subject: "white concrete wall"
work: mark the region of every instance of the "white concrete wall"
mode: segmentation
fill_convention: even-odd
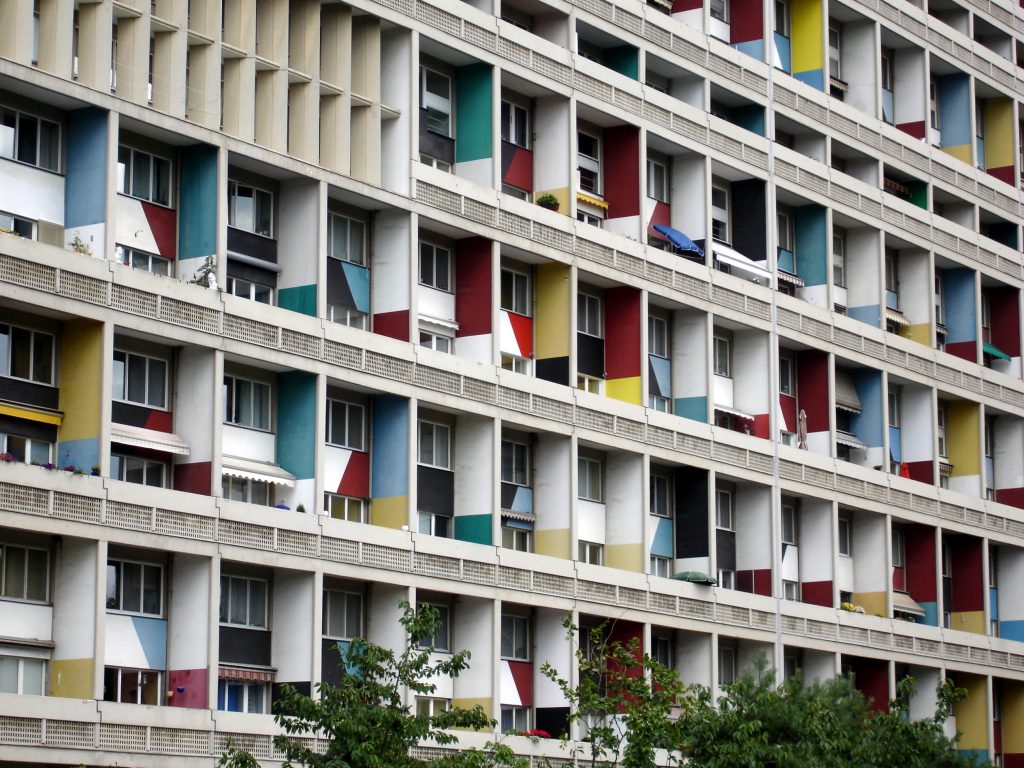
[[[498,507],[494,497],[494,477],[495,473],[494,434],[495,424],[492,419],[460,415],[456,420],[454,435],[454,513],[456,517],[470,515],[490,514]]]
[[[769,334],[758,332],[734,333],[732,356],[733,388],[733,405],[739,410],[752,415],[769,414],[771,390],[769,378]]]
[[[672,331],[671,335],[672,353],[672,394],[674,398],[703,397],[708,396],[708,316],[703,313],[690,313],[682,311],[675,311],[672,317]]]
[[[558,686],[540,673],[541,667],[546,663],[554,667],[562,677],[569,679],[574,673],[574,647],[566,640],[566,631],[562,624],[565,612],[554,609],[538,608],[534,616],[533,628],[536,651],[534,669],[534,706],[539,707],[567,707],[568,705]]]
[[[606,512],[605,543],[609,545],[642,544],[644,527],[644,464],[642,455],[622,452],[612,452],[607,455],[606,470],[607,489],[606,494]],[[646,567],[644,563],[639,567]]]
[[[64,177],[12,160],[0,159],[0,175],[4,180],[0,187],[0,210],[27,218],[63,225],[64,219]],[[93,249],[94,253],[102,251],[102,247]]]
[[[271,647],[272,665],[277,668],[276,679],[283,681],[310,681],[314,679],[313,656],[314,644],[319,643],[320,637],[313,638],[314,616],[314,573],[275,569],[272,592],[271,621],[272,634]]]
[[[174,402],[174,432],[189,444],[190,452],[188,462],[210,461],[214,453],[213,443],[214,437],[215,410],[219,411],[222,398],[222,382],[217,374],[216,353],[212,350],[184,345],[179,351],[175,373]]]
[[[222,450],[224,455],[250,459],[257,461],[274,463],[276,459],[276,435],[272,432],[268,432],[225,424],[222,431]]]
[[[205,618],[210,615],[211,573],[211,560],[206,557],[177,553],[172,556],[168,597],[168,669],[206,669],[209,665],[208,652],[211,628]]]
[[[492,600],[460,596],[460,602],[453,611],[451,630],[453,652],[468,648],[472,654],[469,667],[453,681],[453,698],[462,699],[472,699],[491,698],[493,703],[494,688],[493,684],[495,661],[499,656],[495,648],[495,604]]]
[[[570,169],[576,169],[575,158],[571,156],[572,132],[570,113],[570,101],[561,96],[552,96],[535,99],[533,115],[534,149],[534,189],[540,191],[570,187]]]
[[[404,195],[410,194],[410,168],[418,119],[418,115],[413,106],[414,90],[419,82],[418,73],[418,55],[414,53],[412,35],[410,31],[402,29],[384,32],[381,42],[382,50],[379,64],[381,97],[382,104],[397,110],[399,114],[396,118],[381,121],[381,145],[387,147],[387,151],[381,153],[381,181],[383,187]]]
[[[377,213],[372,229],[373,241],[372,246],[373,258],[372,262],[371,305],[375,314],[409,309],[411,305],[411,265],[418,262],[418,249],[414,233],[412,219],[407,212],[396,210],[385,210]],[[409,258],[412,253],[417,254],[415,259]]]
[[[858,514],[853,517],[853,540],[852,544],[854,563],[854,592],[876,592],[888,590],[889,582],[888,553],[886,531],[886,518],[880,515]]]
[[[832,531],[833,509],[831,502],[804,497],[801,502],[799,516],[799,541],[801,545],[800,572],[800,581],[815,582],[833,579],[833,544]]]
[[[735,489],[734,502],[736,541],[736,556],[737,570],[766,569],[771,567],[771,529],[770,496],[771,491],[769,487],[750,484],[738,484]]]

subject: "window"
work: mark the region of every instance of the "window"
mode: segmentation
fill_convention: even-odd
[[[49,554],[47,550],[7,544],[0,544],[0,598],[46,603],[48,600],[49,572]]]
[[[34,239],[35,225],[33,221],[11,214],[0,212],[0,230],[16,234],[21,237],[27,239]]]
[[[450,469],[450,426],[432,422],[420,420],[419,425],[418,456],[418,464],[444,469]]]
[[[500,545],[504,548],[517,551],[528,552],[532,552],[532,531],[520,528],[516,528],[509,526],[503,526],[501,530],[502,544]]]
[[[989,547],[988,570],[988,584],[990,588],[998,588],[998,549],[994,547]]]
[[[171,206],[171,162],[167,159],[121,145],[118,150],[118,164],[117,193],[166,206]]]
[[[529,617],[520,615],[502,614],[501,619],[501,658],[523,661],[530,661],[530,622]]]
[[[125,455],[111,454],[111,462],[110,477],[117,480],[154,487],[167,487],[168,469],[167,464],[160,461]]]
[[[54,337],[50,334],[9,325],[0,324],[0,375],[48,385],[53,385],[54,361]]]
[[[115,350],[113,355],[112,396],[113,400],[129,402],[156,408],[165,408],[167,401],[167,391],[168,366],[165,360],[149,357],[120,350]]]
[[[366,522],[366,504],[364,499],[340,495],[335,493],[325,492],[324,508],[325,512],[335,519],[340,519],[360,523]]]
[[[899,293],[897,264],[898,262],[898,252],[893,249],[885,249],[885,287],[887,291],[897,294]],[[897,301],[896,309],[899,309]]]
[[[578,459],[578,498],[599,503],[603,502],[603,465],[599,459],[580,455]]]
[[[502,268],[501,273],[501,309],[525,316],[531,316],[531,303],[530,278],[529,274]]]
[[[795,506],[791,504],[782,504],[781,509],[782,543],[797,546],[798,538],[798,516]]]
[[[989,458],[993,458],[993,439],[994,421],[992,417],[984,419],[983,434],[983,452],[985,457]]]
[[[710,14],[712,18],[727,23],[729,22],[729,4],[728,0],[710,0]]]
[[[273,237],[273,195],[268,191],[234,181],[228,181],[228,223],[231,227],[268,237]]]
[[[226,290],[229,294],[261,303],[269,305],[273,304],[273,286],[268,285],[232,276],[228,276]]]
[[[528,149],[530,136],[529,131],[529,110],[522,106],[506,101],[501,102],[501,118],[502,140]]]
[[[577,389],[583,391],[593,394],[600,395],[602,390],[603,379],[583,374],[577,374]]]
[[[734,648],[720,645],[718,651],[718,682],[720,686],[730,685],[734,683],[736,678],[736,653]]]
[[[435,70],[421,66],[420,70],[421,78],[421,107],[426,110],[426,124],[427,130],[451,138],[452,87],[450,77]]]
[[[837,287],[845,287],[845,249],[846,239],[845,232],[837,229],[833,234],[832,241],[833,268],[833,284]]]
[[[501,732],[515,731],[520,733],[524,733],[530,730],[530,708],[520,706],[502,705],[501,710]]]
[[[441,651],[450,651],[450,609],[448,605],[434,604],[424,604],[428,605],[438,613],[438,621],[437,628],[434,635],[429,636],[425,636],[418,639],[418,644],[420,648],[424,648],[433,647],[434,650]]]
[[[362,611],[363,599],[360,593],[329,589],[325,589],[323,593],[323,635],[335,639],[350,639],[362,636]]]
[[[713,369],[715,375],[727,377],[731,377],[731,337],[716,334],[713,338]]]
[[[336,213],[328,213],[327,256],[361,266],[365,266],[365,245],[366,227],[365,223]]]
[[[943,458],[947,458],[946,431],[946,407],[944,403],[940,402],[937,408],[937,433],[938,455]]]
[[[420,284],[444,291],[451,291],[451,255],[448,249],[430,243],[420,242]]]
[[[272,494],[271,487],[268,482],[252,479],[222,475],[222,497],[232,500],[266,506],[272,505]]]
[[[650,476],[650,514],[661,517],[671,517],[671,481],[669,477],[665,475],[652,473]]]
[[[718,586],[724,589],[735,589],[735,571],[731,569],[718,568],[717,573],[717,580]]]
[[[793,252],[793,221],[788,210],[784,212],[780,210],[777,214],[777,227],[778,247],[783,251]]]
[[[6,656],[0,656],[0,693],[6,693],[32,695],[44,695],[45,687],[46,663],[45,659]]]
[[[529,486],[529,447],[525,444],[502,439],[501,446],[501,481],[522,486]]]
[[[662,666],[670,668],[674,667],[673,658],[672,638],[667,636],[652,636],[651,641],[651,657]]]
[[[266,714],[266,703],[269,698],[267,684],[258,682],[247,682],[232,680],[218,680],[218,700],[217,707],[219,711],[239,712],[255,714]]]
[[[602,306],[602,299],[598,296],[583,293],[579,293],[577,311],[578,332],[603,339]]]
[[[648,318],[648,340],[649,354],[668,359],[669,355],[669,324],[668,319],[660,315],[652,314]]]
[[[61,146],[60,127],[57,123],[11,109],[0,107],[0,157],[14,160],[56,172],[60,170],[60,160]]]
[[[420,163],[444,172],[451,172],[451,164],[444,160],[422,153],[420,154]]]
[[[268,627],[267,617],[268,583],[265,579],[240,576],[220,575],[220,600],[219,619],[221,624],[264,629]]]
[[[116,261],[123,265],[160,275],[169,276],[171,271],[171,261],[158,255],[125,246],[119,244],[115,246]]]
[[[838,80],[842,80],[842,69],[841,65],[842,53],[841,49],[842,41],[842,26],[833,20],[829,20],[828,43],[829,73],[831,78]]]
[[[103,700],[107,701],[133,704],[160,705],[162,688],[161,681],[162,675],[159,671],[105,667],[104,672],[104,687]]]
[[[724,243],[730,243],[730,190],[728,186],[713,183],[711,193],[712,238]]]
[[[362,405],[328,398],[327,403],[326,443],[359,451],[364,451],[364,430],[365,410]]]
[[[780,393],[786,395],[795,396],[794,375],[795,362],[792,356],[788,354],[780,354],[779,361],[779,375],[780,379],[779,384]]]
[[[945,322],[944,315],[944,281],[942,272],[936,272],[934,279],[934,292],[935,314],[935,321],[937,325],[944,326]]]
[[[578,145],[578,157],[579,187],[581,191],[597,194],[601,194],[600,153],[601,149],[600,140],[597,136],[579,130],[577,135]]]
[[[250,380],[230,375],[224,375],[224,423],[250,428],[269,431],[271,422],[271,389],[269,384]]]
[[[598,566],[603,565],[603,545],[596,543],[580,540],[578,543],[578,561]]]
[[[506,353],[501,353],[501,368],[507,370],[526,375],[530,375],[532,367],[530,359]]]
[[[798,602],[801,600],[800,593],[800,583],[795,581],[783,580],[783,599]]]
[[[892,567],[905,567],[905,542],[902,528],[898,527],[893,527],[891,534]]]
[[[731,490],[718,489],[716,492],[716,528],[724,530],[734,531],[733,506],[733,498]]]
[[[938,82],[937,78],[932,77],[929,82],[929,122],[931,129],[938,131],[940,128],[940,102]]]
[[[981,325],[983,330],[987,332],[991,331],[991,300],[989,294],[983,291],[981,295]]]
[[[647,161],[647,196],[656,200],[667,203],[669,199],[668,169],[665,163],[649,158]]]
[[[841,515],[838,519],[838,551],[840,555],[847,556],[852,556],[852,522],[849,517]]]
[[[419,333],[419,346],[423,347],[447,354],[451,354],[453,341],[452,337],[444,334],[421,330]]]
[[[451,518],[445,514],[427,512],[420,510],[418,513],[418,524],[417,529],[419,533],[445,538],[451,538]]]
[[[415,698],[417,715],[432,717],[451,709],[451,700],[444,698],[431,697],[423,696],[416,696]]]
[[[0,433],[0,453],[9,453],[14,461],[39,465],[47,464],[51,462],[53,450],[53,444],[47,441],[11,434]]]
[[[899,387],[891,384],[890,386],[887,398],[888,402],[888,423],[890,427],[900,428],[901,423],[901,391]]]
[[[108,560],[106,572],[106,610],[153,616],[162,616],[162,566],[153,564],[119,560]]]
[[[354,309],[338,305],[328,304],[327,309],[327,319],[332,322],[361,330],[367,330],[367,314]]]
[[[784,37],[790,37],[790,9],[788,0],[775,0],[774,5],[774,32]]]
[[[652,575],[664,578],[671,578],[672,574],[672,561],[669,557],[651,555],[650,560],[650,573]]]
[[[880,72],[880,82],[881,88],[891,92],[894,90],[894,52],[892,48],[881,47]]]
[[[585,210],[582,206],[582,200],[580,203],[581,207],[577,209],[576,220],[595,227],[602,228],[604,219],[603,216],[598,213]]]

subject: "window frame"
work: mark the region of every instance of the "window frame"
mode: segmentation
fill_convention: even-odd
[[[327,256],[338,261],[350,263],[362,267],[367,267],[367,222],[354,217],[333,211],[327,211]],[[339,221],[345,221],[345,254],[335,253],[334,245],[336,240],[335,229]],[[353,258],[353,243],[355,239],[359,240],[358,249],[358,258]],[[359,231],[357,238],[353,237],[353,225],[358,225]]]
[[[167,488],[170,474],[167,462],[140,456],[120,453],[112,453],[110,477],[115,480],[152,487]],[[129,467],[128,462],[140,462],[143,475],[142,483],[128,479]],[[149,474],[159,468],[159,483],[149,482]]]
[[[795,358],[790,354],[779,354],[779,388],[780,394],[795,397],[796,393],[795,380]]]
[[[946,406],[943,401],[938,401],[936,409],[936,439],[939,458],[948,458],[948,451],[946,430],[947,426],[947,419]]]
[[[163,276],[172,276],[172,260],[156,254],[120,244],[115,244],[115,260],[122,265],[134,269],[139,269],[148,273]],[[136,261],[141,260],[145,256],[146,266],[137,266]],[[160,269],[154,269],[154,265],[160,265]]]
[[[672,479],[670,475],[660,472],[651,471],[649,478],[649,514],[661,518],[671,518],[673,511]]]
[[[105,606],[105,612],[115,614],[162,618],[164,609],[165,598],[164,593],[164,565],[127,558],[107,558],[107,590]],[[129,580],[125,574],[125,566],[139,567],[139,604],[137,610],[130,607],[126,608],[124,603],[125,597],[124,592],[125,582]],[[146,600],[146,577],[147,571],[156,570],[158,583],[157,592],[159,607],[155,612],[145,610]],[[115,572],[116,595],[111,597],[110,572],[112,567]],[[115,605],[109,604],[113,598]]]
[[[733,490],[724,488],[717,488],[715,498],[715,511],[716,515],[715,520],[716,530],[735,531],[735,512],[733,502]]]
[[[117,194],[147,202],[167,208],[173,208],[174,194],[173,162],[170,158],[123,144],[119,144],[117,156]],[[148,158],[149,189],[147,194],[138,194],[135,188],[136,156]],[[157,172],[158,163],[166,164],[165,172],[167,181],[166,200],[159,199],[157,190],[159,174]],[[122,152],[128,153],[127,163],[122,164]]]
[[[265,432],[272,432],[274,425],[273,420],[274,412],[272,400],[273,396],[273,387],[271,383],[261,381],[230,373],[224,373],[224,424]],[[229,387],[230,391],[230,403],[234,404],[238,399],[237,386],[241,382],[247,383],[251,386],[249,411],[255,414],[252,400],[252,396],[257,386],[265,388],[266,394],[265,401],[266,405],[261,424],[265,422],[266,426],[262,426],[240,420],[235,420],[231,411],[237,410],[233,407],[229,409]],[[231,384],[227,384],[230,378]]]
[[[577,460],[578,477],[577,482],[577,499],[598,503],[604,503],[605,480],[604,475],[604,460],[591,455],[578,455]],[[595,477],[597,485],[596,492],[594,487]],[[586,476],[586,487],[584,487],[584,476]]]
[[[711,185],[711,192],[709,196],[709,207],[711,214],[711,233],[712,239],[725,244],[731,243],[730,237],[731,229],[731,184],[714,178]],[[715,204],[715,192],[722,193],[724,206]],[[716,232],[716,224],[719,225]]]
[[[367,523],[367,500],[342,494],[325,491],[324,496],[324,513],[334,519],[342,519],[350,522]],[[343,504],[345,508],[341,515],[336,515],[334,507],[336,502]],[[351,505],[358,505],[357,514],[358,519],[353,519]]]
[[[11,155],[0,154],[0,159],[6,159],[43,170],[59,174],[63,173],[63,145],[62,141],[63,126],[58,122],[51,120],[14,108],[0,105],[0,128],[7,127],[3,120],[5,112],[14,114],[14,126],[11,132]],[[22,132],[21,124],[23,120],[36,121],[34,155],[33,161],[22,159],[19,144]],[[56,149],[56,164],[53,168],[41,162],[43,143],[39,140],[44,133],[42,129],[44,124],[48,126],[47,131],[56,130],[56,141],[49,133],[49,143],[51,147]]]
[[[342,641],[350,640],[363,636],[363,626],[365,622],[364,610],[365,604],[362,593],[352,590],[337,589],[324,586],[322,602],[322,622],[321,633],[322,637]],[[344,596],[344,606],[342,610],[345,633],[338,634],[328,630],[334,628],[331,619],[333,611],[333,601],[336,596]],[[352,598],[358,603],[357,608],[359,628],[354,633],[350,631],[349,622],[349,602]]]
[[[47,386],[54,386],[56,367],[57,340],[54,334],[15,324],[5,322],[0,324],[0,337],[7,335],[6,352],[5,358],[0,360],[0,378],[8,378],[40,384]],[[15,331],[29,333],[29,378],[13,374],[15,348]],[[49,378],[42,377],[36,370],[37,336],[49,338],[49,360],[44,364],[49,373]],[[8,333],[2,333],[5,328]]]
[[[839,556],[846,557],[853,557],[853,521],[850,516],[840,513],[837,517],[837,552]]]
[[[791,37],[790,14],[790,6],[788,0],[775,0],[774,5],[773,32],[787,38]]]
[[[832,260],[832,278],[834,286],[840,288],[846,288],[846,267],[845,262],[846,240],[846,231],[834,227],[832,235],[832,246],[831,250]]]
[[[364,405],[339,398],[326,397],[325,444],[332,446],[362,452],[366,451],[366,409]],[[336,425],[335,411],[340,408],[344,408],[343,427],[344,435],[339,436],[334,434]],[[353,416],[354,412],[358,412],[358,423],[353,425]],[[354,431],[359,432],[354,440],[352,435]]]
[[[267,284],[236,276],[228,275],[226,280],[225,293],[270,306],[274,306],[274,294],[277,286]]]
[[[717,671],[718,685],[720,688],[727,685],[733,685],[736,681],[736,649],[731,646],[724,646],[720,644],[718,647],[718,656]]]
[[[423,286],[448,293],[454,293],[454,262],[451,248],[426,240],[419,240],[419,284]],[[438,257],[440,253],[445,254],[445,260],[443,276],[438,266]],[[424,274],[425,259],[429,259],[429,275]]]
[[[420,107],[427,111],[426,124],[426,131],[448,138],[453,138],[455,100],[454,95],[454,80],[452,76],[432,66],[420,63]],[[447,97],[438,94],[428,90],[428,73],[444,79],[448,86],[448,93]],[[444,130],[439,129],[442,127],[436,115],[444,115]]]
[[[904,532],[900,526],[893,526],[890,533],[891,541],[891,545],[892,567],[905,567],[906,563],[905,537]]]
[[[500,107],[501,133],[501,140],[525,149],[530,149],[531,127],[530,122],[531,110],[518,103],[502,98]],[[522,114],[523,120],[522,131],[524,135],[519,137],[517,114]]]
[[[228,573],[220,573],[220,586],[221,608],[224,609],[226,598],[227,618],[219,614],[219,625],[266,631],[270,631],[270,602],[271,582],[268,578]],[[246,619],[244,623],[232,622],[232,594],[231,581],[244,581],[246,585]],[[261,583],[263,587],[263,624],[252,623],[252,598],[251,587],[252,583]],[[225,581],[227,581],[227,587],[225,590]]]
[[[11,438],[24,442],[24,459],[14,459],[23,463],[36,465],[53,463],[54,449],[54,443],[43,439],[31,438],[11,432],[0,432],[0,453],[8,453],[14,455],[15,452],[11,445]],[[41,462],[33,455],[37,447],[46,445],[46,460]]]
[[[228,226],[235,229],[271,239],[275,238],[274,203],[274,193],[269,190],[250,183],[242,182],[232,179],[228,179]],[[235,200],[239,198],[238,191],[241,187],[252,191],[253,208],[252,213],[252,228],[247,228],[239,224]],[[267,231],[261,231],[256,220],[256,208],[257,194],[266,195],[265,202],[269,209],[269,227]]]
[[[332,304],[327,304],[326,319],[331,322],[340,325],[361,330],[369,330],[367,326],[369,317],[367,313],[361,312],[353,308]]]
[[[501,455],[500,476],[500,482],[523,487],[530,487],[531,474],[530,469],[530,444],[511,439],[502,438],[500,448]],[[506,446],[509,447],[511,460],[511,477],[507,478],[505,470],[506,466],[505,458]],[[521,480],[515,478],[521,475]],[[517,461],[521,457],[521,461]]]
[[[829,76],[833,79],[842,81],[842,61],[843,43],[842,38],[843,28],[841,23],[829,17],[828,21],[827,48],[826,52],[829,65]],[[835,36],[835,43],[833,46],[833,33]],[[833,58],[833,51],[836,52]]]
[[[726,335],[716,331],[713,335],[713,374],[719,376],[726,378],[732,378],[731,369],[731,354],[732,340],[731,335]]]
[[[15,691],[1,691],[0,692],[18,695],[46,695],[46,688],[48,665],[48,659],[32,656],[19,656],[3,653],[0,657],[0,663],[5,660],[12,661],[17,664],[17,670],[15,674]],[[26,670],[26,662],[33,663],[38,663],[40,675],[38,690],[34,688],[32,692],[26,692],[25,688]]]
[[[20,215],[15,214],[4,211],[0,211],[0,228],[6,229],[24,239],[32,240],[36,240],[37,222]]]
[[[669,319],[657,312],[648,311],[648,354],[664,359],[670,359],[671,349],[671,325]]]
[[[890,385],[887,394],[887,402],[888,414],[887,419],[889,427],[897,428],[901,428],[901,392],[900,388]]]
[[[499,728],[502,733],[511,731],[521,734],[527,733],[530,729],[532,708],[525,706],[502,704],[500,711],[500,717]],[[521,719],[521,722],[516,722]]]
[[[44,548],[6,542],[0,542],[0,601],[8,601],[38,604],[49,604],[50,598],[52,577],[51,570],[50,551]],[[9,552],[12,548],[24,551],[23,559],[24,567],[22,578],[22,588],[20,594],[12,594],[8,582],[8,563],[10,559]],[[30,552],[43,553],[43,573],[45,577],[43,585],[44,594],[41,599],[30,597]]]
[[[663,203],[669,203],[670,193],[669,164],[665,161],[648,156],[646,160],[646,167],[647,197]],[[660,171],[660,184],[659,181],[659,169]]]
[[[650,575],[662,578],[672,578],[672,558],[656,555],[650,555],[649,559],[650,569]]]
[[[527,272],[503,266],[500,271],[500,295],[499,300],[501,309],[516,314],[526,317],[532,317],[532,275]],[[510,300],[506,303],[506,276],[509,280]]]
[[[603,175],[601,171],[602,143],[602,136],[597,132],[577,128],[577,170],[579,177],[578,187],[580,191],[601,196],[603,189]],[[594,142],[595,154],[586,153],[580,148],[582,136]],[[587,179],[586,184],[583,179]]]
[[[532,660],[531,647],[532,638],[531,629],[531,621],[529,615],[502,612],[501,616],[500,637],[500,659],[505,660],[528,662]],[[510,625],[511,632],[509,636],[510,647],[506,647],[506,624]]]
[[[781,543],[796,546],[798,545],[799,531],[799,515],[795,504],[791,503],[782,503],[780,506],[780,517]]]
[[[164,358],[142,354],[115,346],[113,353],[113,363],[116,368],[119,361],[118,356],[123,356],[124,371],[122,377],[123,386],[120,395],[112,391],[112,399],[118,402],[128,403],[162,411],[168,411],[169,393],[169,382],[171,377],[170,362]],[[131,387],[130,379],[132,371],[139,369],[131,365],[130,358],[135,358],[140,364],[144,362],[144,399],[140,401],[129,398]],[[163,385],[158,394],[160,402],[154,402],[150,388],[153,363],[162,364],[163,368]],[[117,384],[112,374],[112,388]]]
[[[578,561],[592,565],[600,566],[604,566],[604,545],[599,543],[578,539]]]
[[[577,290],[577,332],[600,339],[604,339],[604,318],[603,297],[583,290]],[[596,331],[591,327],[595,323],[597,327]],[[593,309],[595,316],[591,314]]]
[[[451,605],[426,601],[420,605],[430,605],[438,612],[439,624],[434,635],[415,639],[417,646],[422,649],[432,647],[434,652],[451,653]]]
[[[117,703],[138,704],[152,706],[159,706],[163,704],[164,698],[164,672],[160,670],[154,670],[106,665],[104,669],[104,689],[103,700]],[[123,680],[126,675],[136,675],[136,684],[135,688],[137,695],[137,701],[123,701],[121,696],[124,684]],[[146,702],[142,700],[146,688],[143,683],[143,675],[156,675],[156,683],[152,688],[156,695],[156,702]],[[116,684],[114,688],[114,698],[108,698],[106,680],[108,673],[114,673],[116,677]]]
[[[451,471],[452,454],[451,425],[421,417],[417,421],[417,464],[421,466],[433,467],[439,469]],[[443,463],[438,463],[436,459],[426,460],[423,451],[424,427],[429,427],[433,430],[430,438],[432,455],[436,456],[440,438],[444,447],[444,456]],[[443,439],[438,431],[443,429]]]
[[[226,499],[236,501],[264,506],[272,506],[274,497],[273,485],[269,482],[248,478],[242,478],[222,473],[222,497]],[[236,487],[244,490],[243,497],[236,495],[235,491]],[[258,489],[262,494],[255,493]]]
[[[533,552],[533,531],[528,529],[503,525],[501,528],[501,547],[512,551]],[[519,544],[525,544],[525,547],[519,546]]]
[[[269,684],[264,682],[222,679],[218,679],[217,702],[216,706],[217,711],[230,712],[236,712],[244,714],[267,714],[267,703],[270,698]],[[228,709],[229,690],[233,687],[242,688],[241,709]],[[258,710],[253,710],[250,706],[250,698],[257,689],[260,693]]]

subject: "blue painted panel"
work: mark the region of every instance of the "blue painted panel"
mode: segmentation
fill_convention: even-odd
[[[971,125],[970,112],[969,77],[965,74],[953,74],[938,78],[940,114],[940,127],[942,134],[942,146],[951,147],[972,144],[974,136]]]
[[[532,488],[519,486],[516,489],[511,508],[512,511],[527,513],[533,513],[534,509],[533,504],[533,497]]]
[[[1011,621],[1001,621],[999,625],[1001,638],[1018,641],[1024,641],[1024,620],[1013,620]]]
[[[760,136],[765,136],[765,118],[763,106],[755,105],[735,107],[731,110],[732,122],[742,128]]]
[[[84,438],[82,439],[60,441],[58,445],[58,455],[56,463],[61,467],[70,466],[80,468],[87,473],[95,466],[99,466],[99,438]]]
[[[370,281],[368,269],[348,262],[342,262],[342,269],[357,310],[368,314],[370,310]]]
[[[676,415],[702,422],[707,423],[708,419],[707,406],[707,396],[699,396],[701,397],[674,398],[674,409]]]
[[[67,167],[65,203],[65,228],[97,224],[105,221],[105,195],[101,193],[106,187],[106,178],[108,162],[107,147],[108,125],[108,113],[96,108],[88,108],[73,111],[68,115],[67,134]]]
[[[894,96],[893,92],[887,89],[882,89],[882,110],[883,120],[890,124],[894,124]]]
[[[999,607],[998,594],[998,588],[992,587],[990,589],[990,620],[998,621],[999,616],[998,605]]]
[[[899,297],[896,292],[887,290],[885,299],[886,301],[886,306],[888,309],[897,310],[899,309]]]
[[[848,307],[847,314],[852,318],[876,328],[880,327],[881,315],[881,310],[880,305],[864,305],[866,306]]]
[[[216,223],[217,197],[217,149],[206,145],[195,145],[180,149],[179,240],[179,258],[184,259],[205,257],[216,253],[217,228]]]
[[[381,395],[373,398],[373,434],[371,460],[371,496],[375,498],[406,496],[408,492],[408,475],[409,435],[408,430],[409,400],[397,396]]]
[[[882,388],[881,373],[868,369],[860,369],[849,372],[862,407],[862,413],[851,415],[851,427],[853,434],[870,447],[881,447],[883,443],[883,429]]]
[[[774,32],[774,47],[776,59],[773,63],[786,72],[791,72],[792,67],[791,60],[791,42],[789,38]]]
[[[901,445],[901,435],[899,427],[889,426],[889,442],[891,459],[896,462],[902,462]]]
[[[992,457],[987,457],[984,459],[985,475],[991,487],[994,487],[994,463]]]
[[[777,265],[779,269],[790,273],[795,274],[795,260],[793,252],[785,249],[779,248],[777,254]]]
[[[825,208],[813,205],[799,207],[794,210],[794,233],[797,262],[797,274],[807,286],[824,285],[828,282],[827,257],[827,239]]]
[[[535,525],[531,522],[515,519],[507,518],[503,520],[502,525],[507,527],[533,531]]]
[[[939,626],[938,615],[938,606],[937,602],[920,602],[919,604],[925,612],[925,616],[918,619],[918,623],[924,624],[930,626]]]
[[[650,366],[649,370],[652,375],[652,380],[650,384],[651,393],[663,397],[671,397],[671,363],[668,359],[653,355],[649,355],[649,362]]]
[[[947,329],[947,343],[954,343],[976,340],[975,279],[975,271],[965,268],[949,269],[944,272],[945,308],[945,317]]]
[[[310,479],[314,477],[315,463],[317,392],[316,376],[305,372],[292,371],[279,374],[277,378],[277,405],[279,417],[277,427],[277,460],[279,465],[300,479]]]
[[[144,617],[132,616],[132,623],[148,663],[148,669],[163,670],[167,669],[167,620]]]
[[[670,518],[660,517],[654,517],[655,525],[655,529],[651,546],[651,556],[674,557],[674,533],[673,522]]]
[[[764,61],[764,41],[760,39],[755,40],[751,40],[733,44],[733,47],[737,50],[760,61]]]
[[[798,80],[818,90],[824,91],[824,76],[822,68],[805,72],[793,73],[793,76]]]

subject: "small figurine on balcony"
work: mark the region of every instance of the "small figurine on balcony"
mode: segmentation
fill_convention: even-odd
[[[215,256],[211,255],[206,257],[202,265],[198,268],[189,282],[215,291],[217,288]]]

